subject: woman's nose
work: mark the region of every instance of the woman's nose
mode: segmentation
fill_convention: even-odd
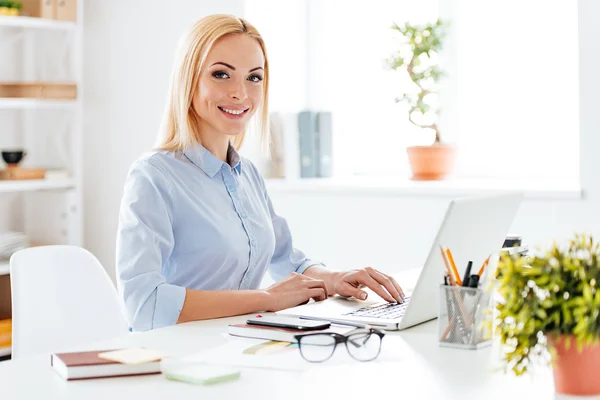
[[[245,100],[247,96],[246,89],[244,84],[243,82],[241,83],[232,83],[231,87],[230,88],[230,97],[237,100]]]

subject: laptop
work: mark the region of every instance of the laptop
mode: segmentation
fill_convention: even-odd
[[[405,301],[400,304],[389,304],[371,291],[366,301],[336,296],[320,302],[313,302],[279,311],[277,315],[288,316],[359,325],[365,324],[387,330],[401,330],[436,318],[438,313],[440,284],[444,282],[445,269],[439,245],[449,248],[461,277],[468,262],[473,261],[473,273],[477,273],[484,261],[492,254],[498,254],[509,231],[523,197],[522,193],[504,194],[462,198],[451,201],[436,235],[425,263],[419,273],[416,285],[411,293],[404,290],[402,281],[397,281],[405,292]],[[404,271],[408,266],[401,266]]]

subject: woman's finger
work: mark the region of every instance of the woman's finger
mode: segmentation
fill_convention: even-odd
[[[318,287],[319,288],[314,288],[308,289],[308,296],[316,301],[321,301],[327,299],[326,291],[324,288]]]
[[[313,279],[309,279],[311,280],[305,281],[306,287],[311,288],[309,289],[316,288],[322,288],[324,291],[327,298],[328,295],[326,285],[324,281],[323,280]]]
[[[396,288],[400,294],[402,298],[403,302],[405,298],[406,297],[401,287],[393,277],[385,274],[382,275],[386,276],[389,279]]]
[[[403,300],[398,289],[394,286],[392,282],[388,277],[376,270],[370,267],[367,267],[366,270],[376,281],[385,287],[388,292],[392,295],[397,302],[402,302]]]
[[[382,285],[378,282],[364,269],[364,273],[358,275],[357,280],[361,283],[365,285],[372,290],[381,297],[387,301],[391,303],[395,303],[396,301],[390,294],[383,289]]]

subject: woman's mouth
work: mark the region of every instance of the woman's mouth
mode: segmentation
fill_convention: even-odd
[[[231,119],[240,119],[244,117],[247,112],[248,112],[249,108],[236,109],[225,107],[218,106],[218,107],[222,114]]]

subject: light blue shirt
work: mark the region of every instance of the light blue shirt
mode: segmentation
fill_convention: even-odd
[[[254,165],[246,159],[242,159],[231,145],[228,151],[228,163],[221,161],[197,143],[188,150],[173,152],[158,151],[144,155],[132,165],[126,181],[120,211],[116,255],[117,285],[127,319],[133,331],[143,331],[175,324],[183,307],[187,288],[204,290],[258,289],[268,267],[274,280],[279,280],[292,272],[302,273],[310,266],[320,264],[309,259],[300,251],[293,248],[291,235],[286,220],[275,213],[261,176]]]

